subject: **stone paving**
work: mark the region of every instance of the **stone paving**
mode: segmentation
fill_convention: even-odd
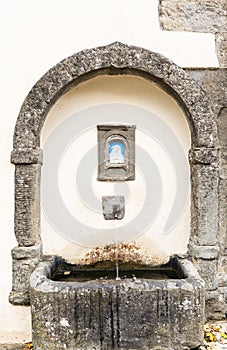
[[[32,350],[33,348],[32,343],[30,342],[26,342],[28,343],[20,344],[0,344],[0,350],[30,350],[28,349]]]
[[[25,346],[26,345],[18,344],[10,345],[4,344],[0,344],[0,350],[22,350],[26,349]]]

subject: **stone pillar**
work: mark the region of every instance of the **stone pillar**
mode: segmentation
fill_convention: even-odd
[[[218,237],[220,244],[220,252],[219,269],[221,278],[219,290],[222,295],[223,303],[225,307],[225,312],[227,315],[227,227],[226,223],[227,205],[227,142],[226,138],[227,132],[227,107],[225,107],[220,110],[218,117],[218,132],[220,148],[219,153],[220,164],[219,185],[219,216]]]
[[[42,248],[40,242],[40,173],[42,161],[42,151],[38,149],[28,149],[20,150],[14,149],[11,156],[11,161],[15,166],[15,207],[14,226],[15,234],[18,244],[19,245],[12,250],[12,279],[12,292],[10,293],[9,300],[12,304],[28,305],[30,301],[29,290],[29,280],[31,272],[33,271],[40,258]]]
[[[188,249],[191,257],[201,276],[204,280],[206,285],[206,313],[207,317],[218,318],[223,317],[225,312],[224,301],[219,289],[221,285],[222,277],[220,269],[220,246],[218,238],[218,213],[219,207],[218,203],[219,197],[218,191],[219,187],[219,173],[218,150],[214,148],[199,147],[191,150],[189,156],[191,167],[192,198],[191,203],[191,236]]]

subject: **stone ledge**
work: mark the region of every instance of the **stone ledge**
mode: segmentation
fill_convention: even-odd
[[[218,246],[196,246],[193,245],[189,246],[189,254],[195,258],[209,260],[217,259],[219,255],[220,249]]]
[[[13,248],[11,252],[12,256],[12,258],[16,260],[25,259],[30,259],[39,257],[42,251],[42,247],[41,244],[37,244],[37,245],[26,247],[22,247],[18,246]]]
[[[11,163],[16,164],[35,164],[39,163],[42,164],[43,162],[43,152],[41,149],[37,148],[25,148],[23,149],[13,149],[13,151],[11,153]]]

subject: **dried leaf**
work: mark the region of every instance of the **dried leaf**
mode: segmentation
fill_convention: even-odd
[[[222,338],[227,339],[227,333],[226,332],[224,333],[222,332],[220,333]]]
[[[212,328],[215,332],[219,332],[220,331],[220,327],[218,327],[215,325],[211,325],[211,330]]]
[[[216,342],[217,340],[217,339],[216,335],[211,332],[206,332],[205,335],[205,340],[209,342]]]

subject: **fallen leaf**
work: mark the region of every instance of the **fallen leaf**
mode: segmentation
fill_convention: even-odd
[[[227,335],[225,331],[225,333],[222,332],[220,333],[222,338],[227,339]]]
[[[215,332],[219,332],[220,330],[220,328],[214,325],[211,325],[211,330],[212,328]]]
[[[217,340],[217,339],[216,335],[211,332],[206,332],[205,335],[205,337],[204,337],[206,341],[211,342],[216,342]]]

